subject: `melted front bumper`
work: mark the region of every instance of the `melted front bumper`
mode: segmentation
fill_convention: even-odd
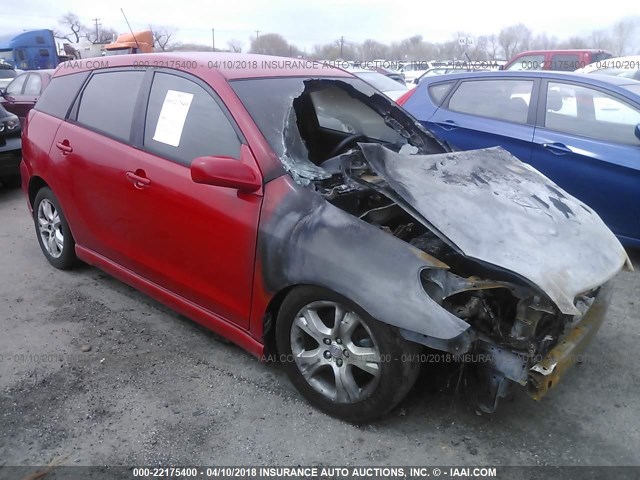
[[[600,327],[604,320],[607,308],[610,302],[612,290],[612,282],[611,281],[600,287],[593,303],[576,325],[561,336],[555,347],[550,350],[544,358],[529,369],[528,380],[529,392],[532,398],[538,400],[544,396],[552,387],[556,386],[564,374],[577,360]]]

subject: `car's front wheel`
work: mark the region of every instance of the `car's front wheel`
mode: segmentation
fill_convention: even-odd
[[[333,292],[315,287],[298,287],[287,296],[279,312],[276,328],[277,347],[285,369],[292,382],[310,403],[330,415],[352,422],[370,421],[385,414],[404,398],[415,382],[419,371],[418,354],[422,348],[418,345],[404,340],[395,329],[374,319],[351,301]]]
[[[43,252],[48,261],[55,267],[59,269],[69,269],[78,261],[75,252],[75,242],[70,230],[63,212],[57,199],[51,190],[46,187],[42,187],[38,192],[35,198],[34,205],[34,220],[38,241]]]

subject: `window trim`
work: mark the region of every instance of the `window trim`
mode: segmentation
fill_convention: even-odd
[[[537,111],[538,111],[536,127],[541,128],[554,133],[576,137],[589,140],[609,143],[613,143],[617,145],[630,145],[628,144],[622,144],[593,137],[555,130],[550,128],[546,127],[546,109],[548,86],[549,83],[561,83],[580,87],[595,90],[614,98],[624,103],[628,103],[640,111],[640,103],[637,102],[615,91],[587,83],[571,80],[567,80],[555,78],[546,78],[541,82],[540,89],[540,94],[538,100]]]
[[[538,110],[536,102],[540,91],[540,79],[533,76],[514,77],[508,76],[499,77],[495,76],[489,77],[474,77],[459,79],[458,84],[453,87],[439,108],[443,108],[450,112],[462,115],[468,115],[477,118],[482,118],[514,125],[528,126],[535,127],[538,116]],[[519,123],[487,116],[452,110],[449,106],[450,100],[464,82],[498,81],[532,81],[532,88],[526,123]]]
[[[180,70],[163,67],[155,67],[147,69],[148,81],[146,93],[141,97],[136,105],[136,111],[134,111],[134,122],[132,122],[132,128],[138,121],[139,128],[133,128],[135,140],[136,144],[131,144],[148,154],[176,164],[186,168],[191,168],[175,158],[168,157],[152,151],[145,147],[144,142],[146,123],[146,119],[150,97],[153,85],[153,80],[158,73],[173,75],[193,83],[201,87],[205,92],[209,94],[214,101],[218,106],[236,134],[240,143],[240,147],[249,145],[231,112],[219,95],[210,85],[200,78],[189,73]],[[144,80],[142,85],[145,86]],[[240,161],[240,157],[236,160]]]

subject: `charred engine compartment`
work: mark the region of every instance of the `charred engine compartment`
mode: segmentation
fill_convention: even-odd
[[[361,220],[376,226],[386,233],[406,242],[447,265],[450,269],[422,270],[422,282],[426,293],[444,308],[471,325],[476,332],[499,344],[532,356],[545,354],[556,342],[563,330],[566,319],[555,310],[550,303],[535,293],[526,285],[517,283],[512,276],[502,272],[490,271],[485,267],[462,255],[426,227],[395,202],[379,192],[365,189],[356,189],[343,193],[336,193],[336,189],[330,189],[326,192],[331,203]]]
[[[572,318],[557,311],[552,303],[529,285],[507,272],[493,269],[463,255],[419,221],[404,208],[382,192],[384,181],[370,171],[364,171],[359,177],[361,183],[350,181],[346,173],[342,179],[344,183],[336,184],[335,179],[317,186],[318,190],[335,206],[424,252],[448,268],[425,269],[420,273],[424,291],[442,307],[471,326],[476,338],[473,347],[471,361],[475,377],[480,380],[482,386],[476,392],[477,407],[486,414],[496,411],[499,398],[504,397],[513,383],[527,385],[531,380],[528,375],[529,369],[556,345]],[[378,188],[367,188],[367,184]]]

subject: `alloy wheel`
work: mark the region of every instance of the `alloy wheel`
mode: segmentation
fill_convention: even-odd
[[[364,320],[355,312],[337,302],[329,301],[315,301],[304,306],[297,314],[292,324],[290,336],[291,349],[296,366],[309,385],[325,397],[333,402],[344,404],[352,404],[368,398],[376,388],[381,376],[381,365],[379,348]]]

